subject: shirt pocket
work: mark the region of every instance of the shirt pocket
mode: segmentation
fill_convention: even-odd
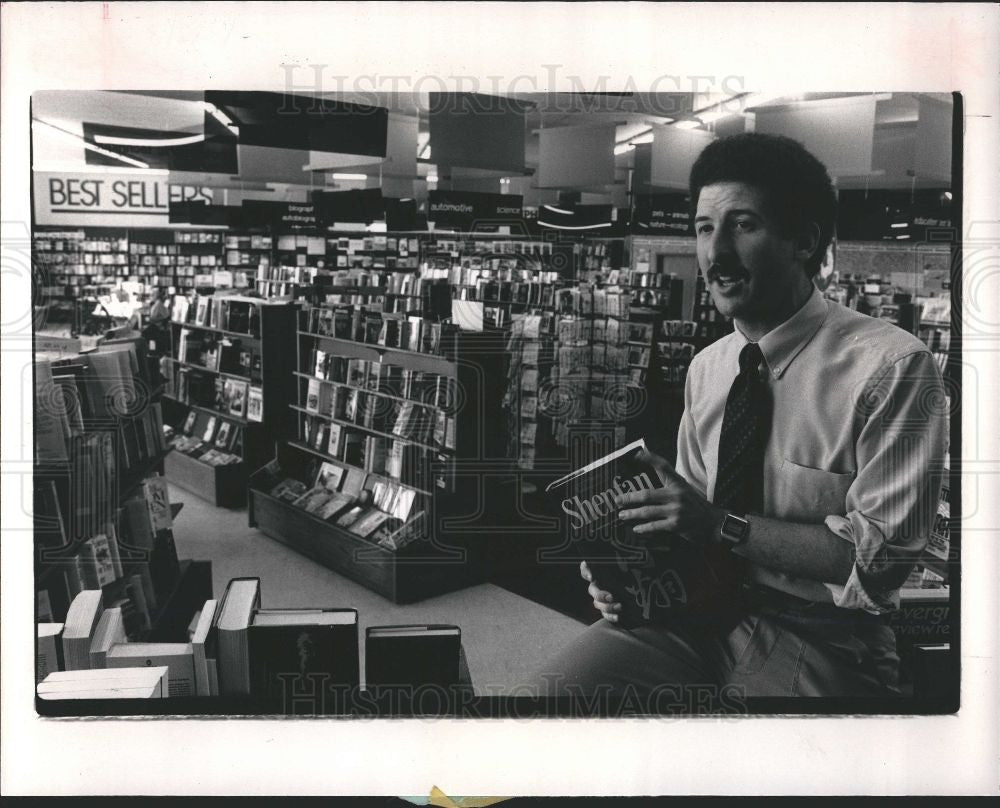
[[[779,518],[802,521],[808,523],[821,523],[827,515],[846,516],[846,494],[856,477],[856,472],[840,473],[804,466],[784,458],[775,482],[775,489],[770,499],[774,515]]]

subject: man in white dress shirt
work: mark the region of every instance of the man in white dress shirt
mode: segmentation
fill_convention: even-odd
[[[876,696],[897,693],[898,657],[884,614],[898,607],[898,592],[925,546],[937,505],[947,444],[947,410],[940,372],[923,342],[894,325],[860,314],[823,298],[813,283],[833,234],[837,202],[826,168],[798,143],[783,137],[749,134],[716,140],[703,151],[690,173],[698,262],[717,309],[734,320],[735,330],[698,354],[689,367],[675,469],[655,454],[648,457],[665,481],[665,488],[619,496],[620,518],[635,522],[635,531],[652,543],[688,540],[737,557],[743,586],[731,620],[686,620],[627,629],[615,625],[620,607],[583,563],[580,569],[602,618],[541,672],[547,694],[564,695],[604,688],[629,689],[655,707],[658,690],[680,684],[731,685],[747,696]]]

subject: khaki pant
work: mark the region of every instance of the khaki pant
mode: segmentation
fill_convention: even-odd
[[[677,687],[725,690],[734,703],[744,697],[853,697],[897,695],[898,665],[894,635],[880,616],[776,595],[750,600],[739,616],[719,625],[681,619],[669,626],[644,626],[627,631],[601,619],[537,673],[535,684],[543,695],[589,699],[598,691],[617,698],[626,692],[657,713],[656,703],[677,693]]]

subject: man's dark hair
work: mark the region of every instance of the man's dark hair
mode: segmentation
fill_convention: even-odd
[[[721,182],[741,182],[755,187],[763,193],[767,205],[776,217],[784,235],[791,238],[804,226],[814,221],[819,227],[820,237],[816,250],[805,264],[810,278],[818,273],[833,235],[837,208],[836,194],[825,166],[798,141],[779,135],[745,133],[715,140],[705,148],[692,166],[689,185],[693,220],[702,187]]]

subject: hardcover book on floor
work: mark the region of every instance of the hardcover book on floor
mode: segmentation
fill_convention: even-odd
[[[334,708],[338,699],[347,696],[359,686],[358,612],[350,608],[329,609],[260,609],[254,616],[249,629],[249,652],[252,695],[267,702],[271,707],[288,713],[313,710],[320,714]]]

